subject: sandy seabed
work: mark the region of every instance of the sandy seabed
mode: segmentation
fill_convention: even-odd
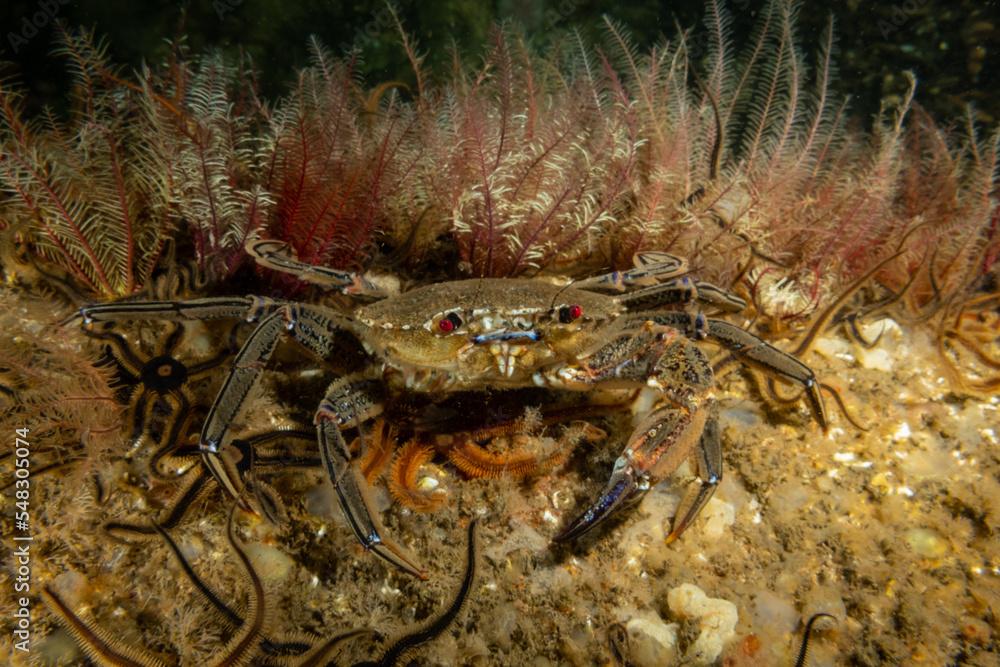
[[[389,638],[446,607],[462,575],[468,521],[479,517],[476,584],[458,620],[440,637],[412,655],[418,665],[792,665],[806,618],[820,611],[836,617],[816,623],[812,639],[810,665],[997,665],[1000,597],[1000,463],[998,401],[957,398],[941,375],[929,333],[904,331],[890,321],[878,346],[870,351],[833,334],[821,339],[806,360],[823,380],[835,385],[867,432],[853,428],[828,400],[833,425],[825,435],[801,405],[777,412],[760,399],[738,373],[720,380],[717,393],[726,470],[721,486],[698,520],[677,543],[664,544],[676,506],[691,476],[687,466],[652,490],[619,521],[570,548],[553,548],[551,539],[602,487],[632,423],[629,415],[592,421],[610,434],[607,443],[581,444],[565,466],[529,482],[465,480],[447,463],[424,465],[421,481],[448,497],[443,509],[418,514],[392,503],[382,484],[373,493],[388,529],[430,572],[426,583],[390,569],[356,544],[319,472],[284,473],[273,482],[287,502],[290,523],[282,528],[245,516],[240,534],[266,583],[271,628],[276,632],[329,634],[366,626]],[[84,485],[68,489],[69,475],[54,473],[37,478],[35,503],[78,507],[80,516],[63,521],[55,511],[41,512],[33,572],[36,590],[45,582],[126,642],[176,656],[182,664],[205,664],[217,655],[227,633],[159,540],[130,544],[106,538],[100,526],[111,517],[141,520],[151,503],[142,493],[119,491],[101,505]],[[214,492],[172,534],[196,570],[240,609],[249,592],[225,535],[226,502]],[[83,661],[71,638],[35,598],[32,659],[25,661],[2,641],[0,661],[18,664],[79,664]],[[247,426],[285,426],[283,410],[266,389]],[[346,644],[337,665],[377,655],[378,637],[362,636]]]

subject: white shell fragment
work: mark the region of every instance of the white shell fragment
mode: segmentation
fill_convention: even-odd
[[[698,619],[701,633],[686,652],[683,660],[684,664],[699,665],[713,665],[720,655],[725,644],[733,638],[738,620],[737,606],[727,600],[710,598],[698,587],[692,584],[684,584],[670,590],[667,599],[670,610],[676,617]]]
[[[678,624],[674,623],[666,623],[657,616],[650,614],[632,618],[626,623],[626,628],[629,638],[629,661],[639,667],[657,667],[661,665],[675,664]]]

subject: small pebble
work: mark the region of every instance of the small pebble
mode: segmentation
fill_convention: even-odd
[[[665,623],[660,619],[647,616],[633,618],[626,625],[626,630],[629,636],[628,651],[629,662],[639,667],[657,667],[661,665],[675,664],[678,623]]]
[[[255,568],[262,578],[273,581],[282,580],[286,578],[296,565],[295,561],[280,549],[260,542],[246,544],[244,548]]]
[[[722,537],[726,530],[735,523],[735,511],[733,505],[717,498],[712,498],[706,506],[703,512],[703,538],[710,540],[716,540]]]
[[[720,655],[725,644],[735,636],[735,627],[738,621],[737,607],[727,600],[710,598],[698,587],[692,584],[684,584],[672,589],[668,592],[668,605],[672,613],[683,618],[698,618],[701,632],[684,656],[684,663],[694,665],[713,665]]]
[[[870,350],[862,349],[857,352],[858,359],[861,365],[866,368],[887,372],[893,371],[893,359],[885,349],[876,349]]]
[[[939,558],[945,555],[948,551],[948,544],[936,531],[925,528],[916,528],[908,531],[905,536],[906,541],[915,553],[924,558]]]

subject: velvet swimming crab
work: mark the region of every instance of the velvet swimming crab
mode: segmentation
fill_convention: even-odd
[[[244,481],[224,455],[232,439],[229,430],[282,336],[287,335],[322,359],[333,356],[337,331],[349,332],[359,340],[373,361],[365,371],[333,380],[318,405],[314,418],[321,462],[335,489],[344,514],[361,544],[395,566],[422,578],[423,572],[413,558],[387,536],[366,498],[365,483],[341,431],[381,414],[386,397],[400,392],[441,393],[536,386],[582,392],[595,388],[649,388],[656,400],[635,427],[600,496],[554,539],[565,542],[584,534],[675,469],[690,455],[700,478],[688,491],[674,519],[669,541],[682,534],[710,498],[722,475],[722,454],[714,415],[713,368],[695,341],[705,340],[724,347],[734,358],[781,380],[801,385],[814,418],[825,427],[826,417],[817,379],[808,366],[735,325],[705,316],[696,305],[735,313],[746,306],[741,298],[690,276],[684,260],[664,253],[639,254],[632,269],[573,282],[538,279],[473,279],[433,284],[397,294],[385,280],[301,263],[285,243],[253,237],[246,244],[247,252],[262,266],[340,291],[358,304],[347,309],[251,296],[92,305],[80,310],[85,322],[133,319],[192,320],[242,318],[257,325],[243,345],[205,421],[198,446],[205,464],[225,489],[237,499],[243,497]]]

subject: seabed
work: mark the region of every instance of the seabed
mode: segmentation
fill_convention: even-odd
[[[565,465],[529,481],[466,480],[448,463],[423,465],[418,486],[447,496],[441,510],[417,514],[393,501],[381,482],[372,493],[388,531],[429,570],[426,582],[393,570],[357,545],[319,471],[283,473],[272,481],[287,504],[289,524],[281,529],[248,514],[241,521],[241,538],[265,583],[270,618],[282,632],[307,630],[324,636],[359,627],[378,631],[345,643],[338,665],[373,658],[380,641],[437,614],[453,597],[464,566],[465,526],[477,517],[479,554],[474,587],[462,612],[444,634],[411,655],[420,665],[793,665],[807,618],[821,612],[833,616],[816,621],[810,642],[810,665],[948,664],[995,665],[1000,585],[1000,474],[998,401],[957,398],[942,375],[930,333],[883,320],[869,324],[868,332],[883,334],[872,350],[831,332],[818,340],[806,360],[823,380],[836,387],[865,432],[853,427],[831,403],[832,426],[825,435],[802,405],[770,406],[738,372],[721,379],[717,393],[726,468],[722,484],[695,524],[675,544],[664,544],[676,506],[691,477],[688,466],[653,489],[616,523],[568,548],[551,546],[551,538],[603,485],[633,418],[628,412],[589,420],[609,434],[606,442],[579,444]],[[71,469],[40,475],[34,480],[33,586],[50,585],[77,609],[129,644],[177,654],[182,664],[205,664],[217,655],[229,634],[192,587],[162,540],[128,543],[111,539],[101,529],[109,518],[144,520],[153,504],[173,494],[178,485],[154,485],[146,494],[113,479],[129,466],[119,456],[102,472],[113,490],[102,504]],[[228,505],[216,491],[170,533],[197,572],[239,608],[249,591],[225,536]],[[36,600],[30,660],[3,643],[0,661],[12,664],[83,664],[76,642]],[[277,399],[282,382],[329,380],[307,364],[287,373],[279,360],[244,431],[293,426]],[[49,321],[15,305],[9,313],[42,337],[59,335]],[[551,445],[556,428],[535,438]],[[68,345],[91,346],[81,334]]]

